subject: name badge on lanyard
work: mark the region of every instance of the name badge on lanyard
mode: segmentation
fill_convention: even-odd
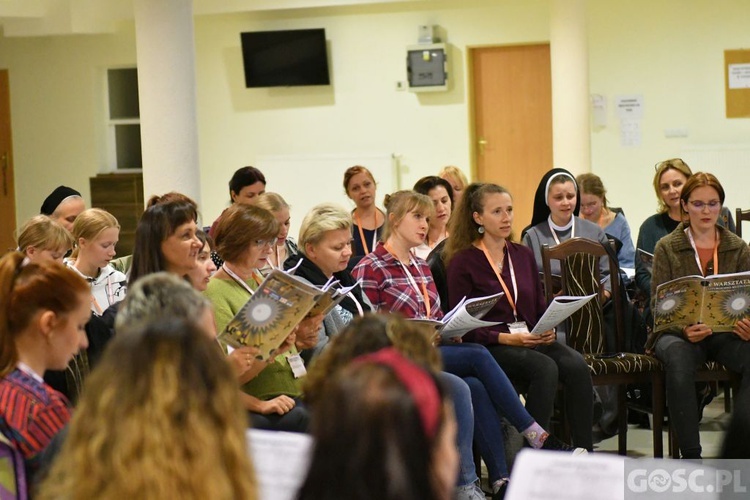
[[[295,378],[299,378],[306,375],[306,368],[302,359],[300,355],[296,354],[288,357],[287,359],[292,371]]]

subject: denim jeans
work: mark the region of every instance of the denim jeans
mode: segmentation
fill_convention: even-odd
[[[460,461],[460,466],[457,486],[463,486],[471,484],[478,480],[473,455],[474,419],[471,396],[468,385],[460,378],[447,372],[441,372],[438,378],[445,384],[453,402],[457,425],[457,444]]]
[[[742,377],[740,389],[735,402],[735,412],[745,412],[749,410],[748,405],[750,377],[750,342],[745,341],[732,332],[712,334],[700,342],[692,343],[678,335],[664,334],[657,341],[655,348],[656,357],[664,363],[666,371],[666,379],[667,401],[670,419],[677,437],[683,458],[698,458],[702,451],[699,432],[699,411],[695,388],[695,376],[697,368],[708,360],[716,360],[731,370],[741,373]]]
[[[565,408],[571,431],[572,444],[589,450],[593,448],[592,428],[593,424],[593,387],[590,370],[580,353],[565,345],[556,342],[533,349],[529,348],[504,345],[492,345],[487,347],[492,356],[508,375],[518,389],[526,395],[526,409],[544,429],[549,428],[559,381],[563,384],[565,391]]]
[[[474,412],[476,440],[487,466],[491,482],[508,475],[502,430],[501,414],[520,432],[528,428],[534,421],[521,403],[513,386],[505,374],[484,346],[470,343],[444,345],[440,347],[445,371],[463,378],[470,388]]]

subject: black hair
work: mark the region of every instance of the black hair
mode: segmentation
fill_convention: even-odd
[[[257,168],[250,166],[246,166],[236,170],[229,182],[230,198],[230,202],[232,202],[231,198],[232,194],[238,195],[243,188],[254,184],[260,181],[265,187],[266,183],[266,179],[263,173]]]

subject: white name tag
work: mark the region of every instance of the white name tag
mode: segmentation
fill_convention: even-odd
[[[299,354],[291,356],[287,358],[295,378],[299,378],[306,375],[306,370],[304,362]]]
[[[529,333],[528,327],[525,321],[519,321],[517,322],[509,323],[508,325],[510,333]]]

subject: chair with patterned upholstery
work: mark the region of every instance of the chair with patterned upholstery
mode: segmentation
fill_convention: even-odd
[[[627,418],[626,389],[628,384],[649,382],[653,385],[652,397],[653,419],[653,457],[663,457],[663,442],[662,431],[665,400],[663,365],[655,358],[648,355],[625,352],[624,308],[616,260],[609,259],[611,290],[611,304],[607,305],[614,308],[615,327],[609,339],[606,332],[603,308],[599,300],[592,300],[568,319],[566,324],[567,344],[582,353],[590,368],[594,385],[617,385],[618,403],[618,454],[625,455],[627,451]],[[543,245],[542,256],[546,296],[549,303],[554,296],[551,260],[560,261],[562,295],[581,296],[596,293],[601,295],[605,286],[600,276],[599,259],[610,254],[601,243],[583,238],[573,238],[552,247]]]
[[[750,221],[750,210],[743,210],[740,208],[736,208],[736,228],[735,233],[742,239],[742,221]]]
[[[0,433],[0,500],[27,500],[27,488],[25,474],[24,462],[20,453],[4,435]]]

